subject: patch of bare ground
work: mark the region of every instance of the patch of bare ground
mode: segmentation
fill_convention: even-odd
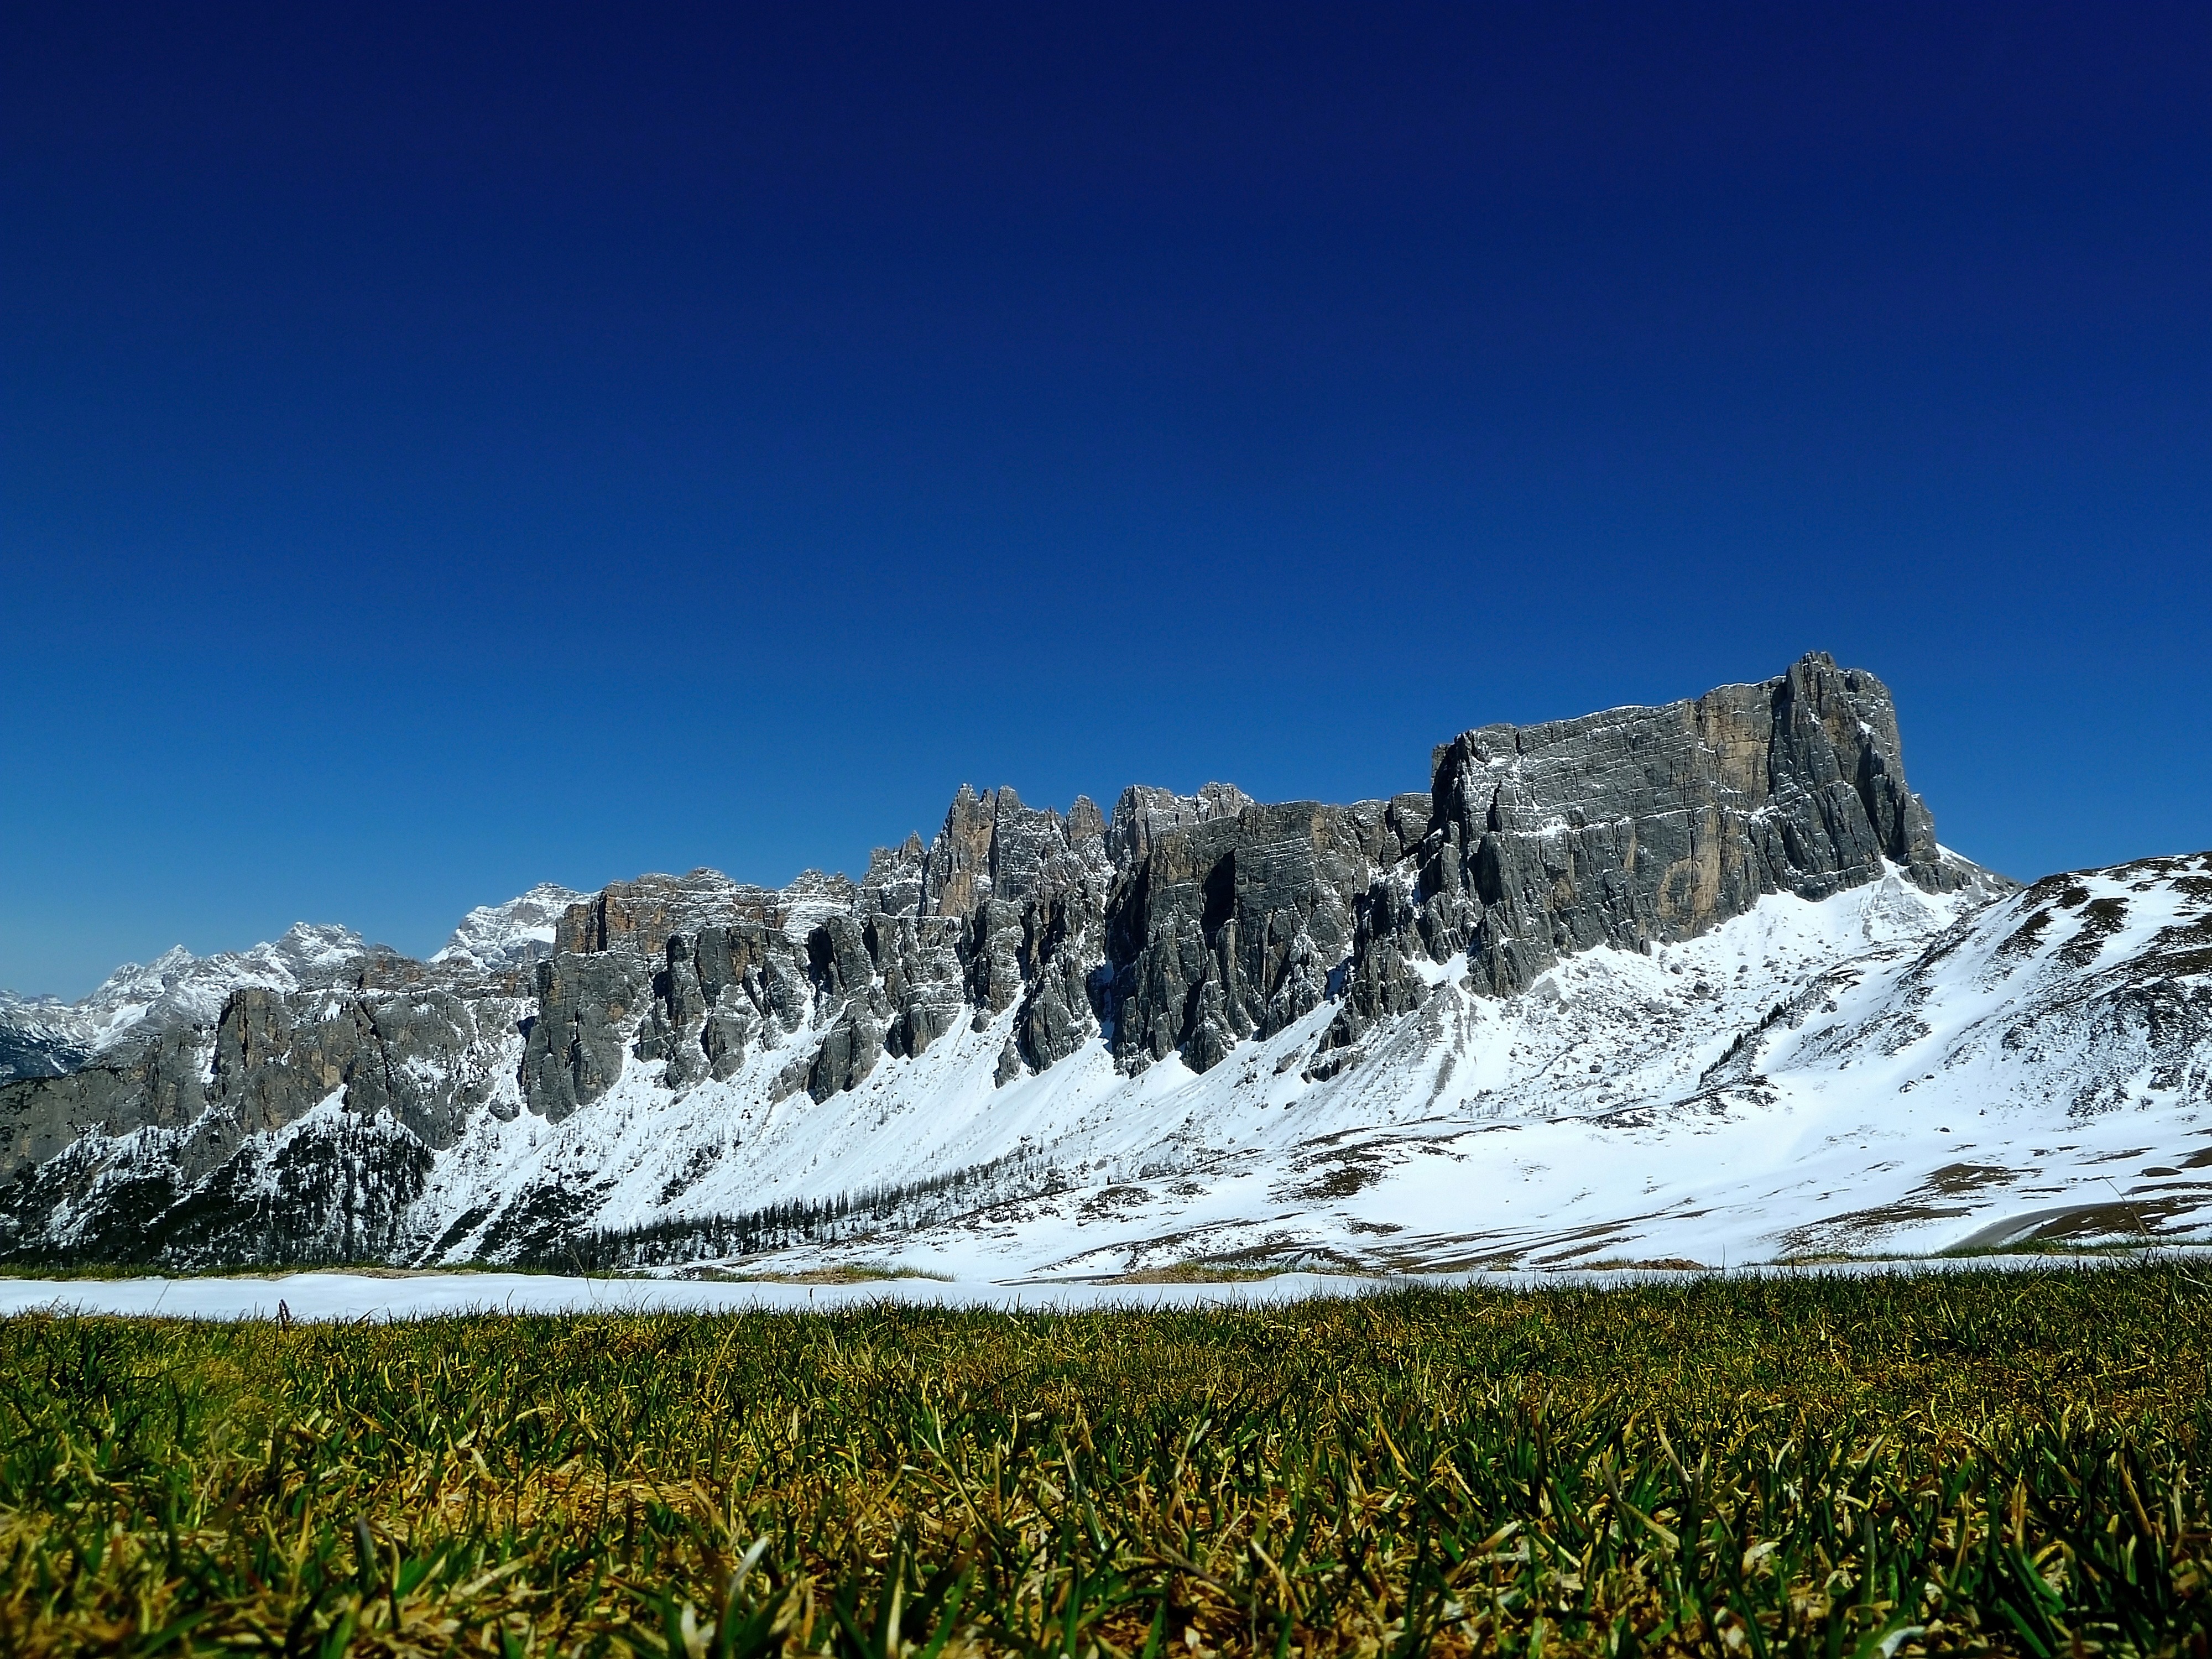
[[[2028,1243],[2082,1241],[2097,1238],[2155,1237],[2159,1224],[2200,1206],[2205,1200],[2195,1194],[2173,1194],[2072,1207],[2042,1222],[2008,1243]]]
[[[1311,1273],[1368,1277],[1375,1275],[1371,1265],[1327,1247],[1273,1244],[1200,1256],[1151,1267],[1133,1268],[1125,1273],[1090,1282],[1121,1285],[1230,1283],[1256,1281],[1293,1273]]]
[[[886,1263],[843,1264],[786,1272],[755,1272],[711,1267],[694,1270],[683,1276],[704,1281],[726,1283],[836,1285],[903,1280],[948,1282],[947,1276]]]
[[[1619,1227],[1607,1227],[1600,1235],[1530,1257],[1530,1266],[1547,1268],[1570,1266],[1584,1267],[1596,1265],[1586,1260],[1606,1249],[1623,1229]]]
[[[1114,1221],[1153,1202],[1154,1195],[1148,1188],[1125,1182],[1108,1188],[1079,1205],[1077,1213],[1079,1221]]]
[[[1339,1151],[1334,1150],[1298,1161],[1293,1167],[1294,1181],[1284,1183],[1282,1196],[1293,1200],[1321,1201],[1349,1198],[1379,1182],[1390,1172],[1391,1159],[1376,1148],[1358,1147]]]
[[[1395,1273],[1447,1273],[1481,1271],[1510,1271],[1519,1267],[1530,1243],[1525,1235],[1500,1232],[1481,1232],[1459,1235],[1421,1235],[1407,1241],[1376,1246],[1374,1254],[1387,1271]]]
[[[1202,1262],[1187,1262],[1163,1267],[1139,1270],[1085,1282],[1115,1285],[1171,1285],[1255,1282],[1277,1277],[1283,1269],[1232,1267]]]
[[[1712,1271],[1706,1263],[1686,1257],[1663,1257],[1646,1259],[1622,1259],[1608,1258],[1581,1263],[1581,1267],[1592,1271],[1631,1271],[1701,1273]]]
[[[1794,1261],[1834,1253],[1893,1227],[1930,1221],[1963,1218],[1973,1213],[1970,1205],[1935,1203],[1931,1197],[1915,1194],[1889,1204],[1826,1217],[1786,1231],[1779,1240],[1783,1258]]]
[[[2185,1191],[2153,1191],[2142,1196],[2117,1196],[2112,1200],[2057,1206],[1993,1221],[1953,1245],[1945,1254],[1975,1254],[1990,1251],[2031,1252],[2045,1249],[2067,1249],[2110,1243],[2130,1248],[2174,1242],[2172,1234],[2160,1230],[2163,1223],[2203,1210],[2212,1199],[2197,1182]]]
[[[1993,1185],[2007,1185],[2021,1177],[2021,1173],[2000,1166],[1958,1163],[1942,1166],[1930,1172],[1921,1190],[1952,1196],[1978,1191]]]

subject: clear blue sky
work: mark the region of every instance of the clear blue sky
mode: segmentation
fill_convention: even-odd
[[[0,21],[0,986],[81,995],[119,959],[240,946],[311,918],[425,952],[465,909],[550,878],[575,886],[703,863],[769,883],[935,826],[962,780],[1055,805],[1138,781],[1342,799],[1425,787],[1429,745],[1474,723],[1557,716],[1768,676],[1811,647],[1883,674],[1900,697],[1910,770],[1950,845],[2017,875],[2211,843],[2212,9],[2201,6],[765,7],[438,6],[11,6]]]

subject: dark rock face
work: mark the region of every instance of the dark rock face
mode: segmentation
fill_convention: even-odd
[[[917,1057],[966,1017],[965,974],[961,954],[967,933],[961,919],[908,914],[870,915],[862,935],[870,958],[881,970],[883,993],[890,1014],[885,1036],[886,1051],[898,1057]]]
[[[669,940],[665,981],[659,982],[665,1018],[671,1028],[671,1081],[694,1080],[699,1077],[727,1078],[741,1065],[750,1045],[773,1046],[804,1024],[811,1003],[806,961],[787,935],[759,924],[746,923],[703,930],[694,937],[675,936]],[[684,1036],[696,1043],[703,1070],[677,1060]]]
[[[521,1090],[528,1107],[556,1123],[603,1095],[620,1076],[625,1060],[629,1028],[644,1011],[653,978],[645,957],[633,950],[623,949],[589,953],[561,951],[537,967],[538,1012],[528,1032],[521,1066]]]
[[[357,1115],[389,1115],[433,1150],[450,1146],[470,1115],[492,1101],[509,1065],[507,1041],[532,1006],[513,976],[474,969],[439,970],[377,947],[331,965],[315,982],[286,992],[250,983],[229,991],[207,1024],[169,1013],[150,1019],[69,1074],[0,1086],[0,1180],[85,1137],[191,1127],[182,1149],[188,1180],[205,1175],[245,1139],[285,1127],[340,1088]]]
[[[344,983],[288,993],[242,986],[224,1001],[213,1028],[158,1022],[73,1073],[0,1090],[0,1249],[81,1260],[325,1261],[382,1258],[399,1250],[406,1208],[420,1197],[436,1150],[453,1145],[470,1115],[492,1103],[511,1066],[510,1036],[531,1005],[479,977],[467,989],[429,982],[419,965],[378,954],[349,965]],[[284,1134],[320,1103],[337,1097],[343,1109],[310,1133]]]
[[[1011,788],[977,793],[963,787],[933,842],[878,850],[860,887],[824,877],[780,894],[731,886],[708,872],[629,884],[569,909],[562,936],[586,948],[561,951],[540,969],[542,1016],[531,1030],[521,1079],[526,1103],[555,1120],[599,1097],[619,1074],[623,1055],[663,1066],[662,1080],[678,1089],[733,1074],[751,1051],[793,1048],[772,1093],[825,1100],[866,1080],[884,1057],[915,1058],[955,1027],[1017,1009],[1016,1059],[1001,1080],[1063,1059],[1099,1030],[1091,986],[1102,954],[1107,897],[1114,878],[1103,814],[1082,799],[1067,815],[1026,807]],[[659,939],[663,961],[643,996],[641,958],[626,954],[637,941]],[[738,921],[663,932],[672,923],[733,907],[750,913]]]
[[[1130,1073],[1175,1056],[1197,1072],[1333,1003],[1310,1075],[1357,1063],[1369,1028],[1417,1010],[1442,965],[1463,953],[1473,986],[1501,995],[1525,988],[1562,957],[1601,945],[1635,950],[1693,935],[1780,891],[1816,900],[1895,869],[1930,891],[1990,878],[1938,849],[1928,810],[1905,785],[1894,708],[1880,681],[1814,653],[1778,678],[1662,707],[1467,732],[1433,751],[1428,790],[1347,805],[1262,804],[1222,783],[1187,796],[1134,786],[1106,814],[1081,797],[1066,815],[1026,806],[1012,789],[957,793],[937,835],[876,852],[860,883],[810,872],[781,890],[737,884],[709,869],[617,883],[565,910],[550,954],[532,964],[416,963],[377,948],[338,952],[295,990],[245,985],[185,1019],[150,1025],[103,1051],[0,1058],[33,1074],[0,1083],[1,1253],[61,1237],[143,1260],[149,1240],[183,1256],[313,1261],[398,1251],[433,1161],[481,1110],[562,1121],[603,1097],[629,1067],[678,1092],[733,1078],[756,1056],[775,1053],[769,1097],[825,1101],[947,1039],[1012,1017],[992,1074],[1001,1086],[1064,1061],[1097,1037]],[[588,1222],[592,1194],[548,1187],[446,1230],[492,1249],[539,1247]]]
[[[1401,1010],[1412,991],[1404,959],[1417,954],[1440,963],[1463,949],[1477,984],[1499,994],[1524,988],[1563,956],[1602,945],[1632,950],[1690,937],[1780,891],[1816,900],[1879,878],[1885,860],[1927,891],[1951,890],[1983,874],[1938,849],[1929,811],[1905,786],[1893,703],[1881,681],[1814,653],[1778,678],[1656,708],[1629,708],[1524,728],[1495,725],[1464,733],[1435,752],[1429,823],[1412,856],[1418,889],[1383,886],[1368,896],[1345,1009],[1331,1040],[1347,1042],[1375,1018]]]
[[[1320,1005],[1326,996],[1329,973],[1353,942],[1354,905],[1395,844],[1378,803],[1341,808],[1304,803],[1266,806],[1247,803],[1232,816],[1215,815],[1130,836],[1121,843],[1147,848],[1116,884],[1110,904],[1109,941],[1115,962],[1114,1052],[1123,1066],[1137,1067],[1178,1052],[1194,1070],[1206,1071],[1245,1036],[1273,1035]],[[1124,797],[1115,819],[1135,818],[1145,808]]]
[[[9,1178],[43,1163],[87,1136],[115,1136],[143,1127],[179,1127],[199,1118],[207,1104],[202,1078],[203,1035],[187,1027],[165,1026],[144,1032],[67,1075],[26,1079],[0,1086],[0,1179]]]
[[[1100,1029],[1089,984],[1102,956],[1105,907],[1115,872],[1106,848],[1106,821],[1093,803],[1079,796],[1067,816],[1024,806],[1010,787],[977,794],[963,787],[949,811],[945,829],[926,850],[917,836],[896,852],[878,853],[862,886],[861,907],[878,918],[870,927],[887,938],[889,918],[920,918],[926,963],[902,946],[894,1000],[906,1036],[890,1051],[916,1054],[974,1007],[979,1018],[1017,1006],[1016,1062],[998,1068],[1001,1083],[1018,1075],[1021,1064],[1040,1071],[1073,1051]],[[880,968],[888,961],[879,944],[870,945]]]
[[[1204,785],[1193,797],[1181,797],[1166,789],[1133,784],[1122,791],[1104,834],[1106,847],[1117,869],[1126,869],[1143,860],[1159,835],[1237,816],[1256,803],[1235,786],[1218,782]]]
[[[453,1146],[469,1115],[489,1102],[495,1089],[501,1038],[514,1027],[517,1006],[502,998],[465,998],[448,989],[427,988],[404,994],[333,996],[314,1001],[248,987],[230,999],[216,1030],[213,1066],[215,1101],[241,1137],[285,1127],[337,1090],[343,1089],[347,1109],[364,1117],[388,1115],[433,1150]]]

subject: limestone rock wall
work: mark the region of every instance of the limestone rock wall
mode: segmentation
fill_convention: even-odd
[[[1310,1062],[1317,1073],[1356,1063],[1367,1030],[1419,1005],[1438,966],[1461,957],[1475,988],[1510,994],[1574,951],[1685,939],[1780,891],[1816,900],[1895,870],[1930,891],[1995,879],[1938,848],[1929,812],[1906,784],[1894,703],[1879,679],[1814,653],[1777,678],[1664,706],[1464,732],[1432,752],[1428,786],[1380,802],[1262,804],[1224,783],[1185,796],[1143,786],[1124,790],[1109,816],[1080,797],[1066,814],[1026,805],[1011,788],[958,791],[934,836],[877,851],[861,882],[810,872],[781,890],[735,883],[711,869],[616,883],[565,909],[544,959],[489,966],[459,951],[428,964],[304,929],[281,983],[243,984],[209,1014],[170,1017],[55,1075],[0,1081],[0,1229],[34,1236],[40,1214],[106,1215],[100,1224],[202,1203],[187,1236],[211,1249],[261,1229],[306,1252],[391,1236],[429,1159],[482,1111],[565,1120],[631,1073],[680,1095],[775,1053],[773,1094],[826,1099],[969,1027],[1012,1015],[999,1082],[1052,1067],[1098,1037],[1129,1073],[1176,1057],[1195,1072],[1333,1002],[1337,1009]],[[284,1152],[301,1210],[295,1222],[221,1222],[206,1195],[266,1191],[290,1128],[335,1098],[376,1187],[354,1192],[311,1150]]]
[[[1363,912],[1346,1010],[1332,1036],[1340,1044],[1413,996],[1410,956],[1443,962],[1463,950],[1476,982],[1498,994],[1522,989],[1564,956],[1603,945],[1634,950],[1692,936],[1781,891],[1814,900],[1878,878],[1887,863],[1928,891],[1948,891],[1990,877],[1938,848],[1928,808],[1906,786],[1893,701],[1880,679],[1812,653],[1772,681],[1720,688],[1694,700],[1524,727],[1491,726],[1465,732],[1434,751],[1429,826],[1410,858],[1414,879],[1378,884]]]

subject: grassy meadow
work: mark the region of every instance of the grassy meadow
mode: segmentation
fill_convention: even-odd
[[[1255,1309],[1016,1316],[881,1304],[838,1314],[459,1318],[353,1326],[215,1325],[36,1316],[0,1322],[0,1652],[565,1653],[948,1659],[988,1651],[1109,1659],[1420,1654],[2206,1654],[2212,1625],[2212,1295],[2190,1271],[2153,1265],[1905,1279],[1717,1281],[1618,1291],[1431,1292]]]

